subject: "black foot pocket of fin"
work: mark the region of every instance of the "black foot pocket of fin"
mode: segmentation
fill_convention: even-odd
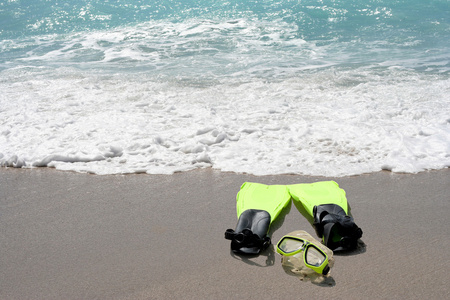
[[[327,204],[323,205],[315,206],[313,211],[314,215],[314,227],[318,236],[323,238],[323,243],[329,248],[334,251],[353,250],[357,248],[357,242],[362,236],[362,231],[354,222],[353,218],[347,215],[341,207],[335,204]]]
[[[267,235],[270,225],[271,217],[269,213],[265,210],[247,209],[240,216],[235,230],[229,228],[225,233],[225,238],[231,241],[231,248],[233,252],[237,253],[254,254],[258,254],[269,246],[271,242],[269,237]]]

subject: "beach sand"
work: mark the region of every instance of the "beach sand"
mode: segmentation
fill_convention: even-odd
[[[310,177],[293,175],[255,177],[251,175],[227,173],[207,169],[169,175],[136,175],[100,176],[59,171],[51,169],[10,169],[0,168],[0,299],[277,299],[450,299],[450,290],[447,272],[450,268],[450,169],[412,174],[395,174],[386,172],[339,178]],[[335,255],[335,264],[326,284],[317,284],[286,274],[280,264],[281,257],[269,250],[259,256],[250,258],[235,256],[230,252],[230,241],[224,239],[225,230],[236,226],[235,197],[242,183],[248,181],[270,184],[287,184],[315,182],[321,180],[335,180],[346,192],[356,223],[362,228],[365,247],[355,252],[343,255]],[[295,230],[305,230],[315,236],[314,230],[293,204],[271,230],[274,244],[285,234]]]

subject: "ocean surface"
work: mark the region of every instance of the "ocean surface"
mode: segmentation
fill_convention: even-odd
[[[53,167],[58,169],[99,174],[119,174],[136,173],[165,174],[207,167],[226,171],[256,174],[292,174],[342,176],[386,170],[411,173],[450,167],[450,5],[448,0],[185,0],[67,0],[1,0],[0,5],[0,165],[4,167]]]

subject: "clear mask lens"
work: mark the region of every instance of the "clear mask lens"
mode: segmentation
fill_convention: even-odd
[[[305,244],[304,242],[296,239],[286,238],[285,238],[279,243],[278,247],[280,250],[287,254],[295,252],[303,248]]]
[[[314,247],[313,246],[309,246],[305,254],[305,260],[306,264],[317,267],[321,266],[324,262],[326,258],[324,254]]]

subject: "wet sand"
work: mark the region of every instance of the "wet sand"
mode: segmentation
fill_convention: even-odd
[[[450,295],[447,272],[450,268],[450,169],[412,174],[394,174],[387,172],[340,178],[327,178],[290,175],[257,177],[243,174],[223,173],[207,169],[165,176],[144,175],[102,176],[57,171],[52,169],[0,169],[0,299],[266,299],[270,298],[337,299],[449,299]],[[223,239],[226,228],[234,228],[236,223],[235,198],[241,184],[246,181],[274,184],[305,183],[331,179],[336,181],[346,192],[356,222],[363,230],[364,248],[349,254],[335,256],[335,265],[326,284],[316,284],[287,275],[282,268],[279,256],[268,249],[263,255],[251,258],[234,256],[230,252],[230,241]],[[315,236],[314,230],[293,204],[281,220],[272,228],[272,239],[275,243],[285,234],[294,230],[305,230]]]

